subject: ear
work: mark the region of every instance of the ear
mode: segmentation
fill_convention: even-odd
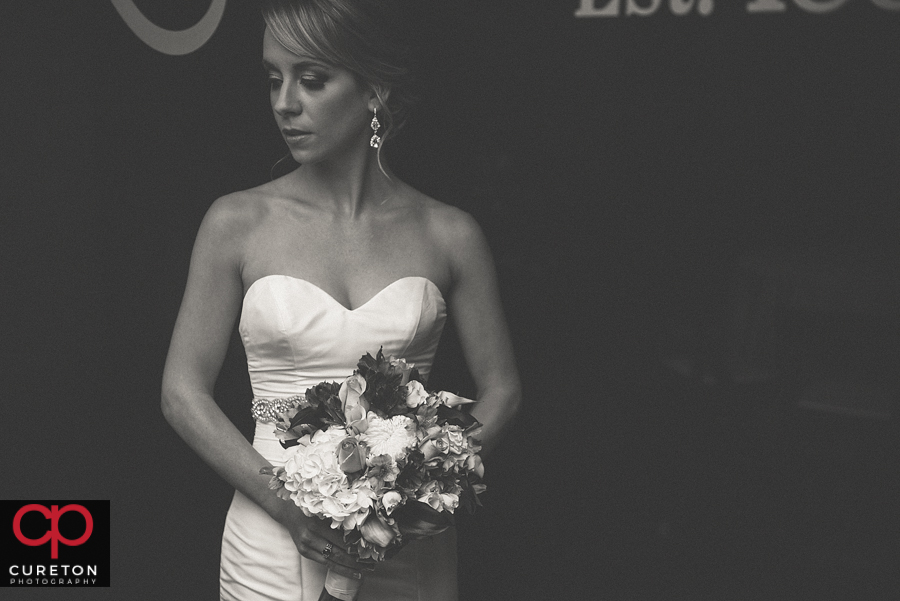
[[[373,111],[375,109],[384,109],[387,103],[390,92],[390,88],[383,86],[376,86],[371,87],[371,94],[368,105],[369,111]]]

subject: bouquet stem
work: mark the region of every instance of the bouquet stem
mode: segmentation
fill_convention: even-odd
[[[355,601],[359,592],[362,582],[361,580],[353,579],[333,571],[329,568],[326,575],[325,584],[319,598],[319,601]]]

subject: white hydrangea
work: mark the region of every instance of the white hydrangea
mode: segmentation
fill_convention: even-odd
[[[373,505],[376,495],[364,478],[350,484],[345,473],[340,468],[337,457],[337,446],[348,434],[343,428],[334,427],[315,433],[312,437],[304,436],[298,446],[293,447],[285,462],[285,488],[291,491],[291,498],[307,515],[331,518],[335,528],[342,526],[346,530],[353,529],[364,520]]]

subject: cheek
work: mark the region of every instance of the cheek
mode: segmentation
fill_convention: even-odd
[[[328,120],[330,124],[343,130],[354,130],[362,127],[366,119],[366,99],[355,86],[348,86],[323,99],[318,104],[318,112],[321,117]]]
[[[322,107],[321,115],[336,126],[341,128],[352,129],[356,127],[360,120],[360,110],[358,100],[354,98],[349,98],[343,96],[333,100]]]

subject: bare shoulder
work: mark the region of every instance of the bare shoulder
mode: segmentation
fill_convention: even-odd
[[[212,227],[226,231],[233,231],[244,230],[255,221],[259,220],[267,211],[268,200],[273,196],[262,187],[227,194],[215,200],[208,210],[204,218],[204,226]]]
[[[492,261],[490,250],[481,228],[472,215],[456,207],[423,195],[423,221],[431,241],[440,251],[452,276],[452,281],[457,282],[468,273],[491,269]]]
[[[259,187],[225,195],[215,200],[208,209],[199,228],[194,247],[194,257],[203,265],[219,265],[231,272],[242,273],[254,235],[265,221],[267,216],[271,214],[274,195],[264,187]]]
[[[235,243],[247,237],[272,211],[276,192],[270,185],[266,184],[255,188],[234,192],[218,198],[209,207],[201,225],[200,234]]]
[[[423,212],[426,225],[432,237],[443,249],[454,255],[472,248],[473,243],[480,245],[484,238],[482,231],[476,220],[468,213],[454,206],[441,202],[429,197],[424,197],[423,204]]]

